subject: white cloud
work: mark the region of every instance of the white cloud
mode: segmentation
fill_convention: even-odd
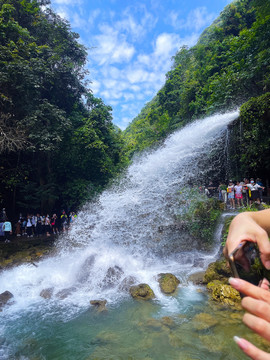
[[[90,15],[88,19],[88,25],[93,26],[95,22],[99,15],[100,15],[101,11],[100,9],[97,9],[93,10],[90,14]]]
[[[143,82],[147,81],[149,77],[149,73],[144,70],[141,68],[136,68],[138,69],[133,69],[133,70],[127,73],[127,78],[131,84]]]
[[[68,12],[64,7],[59,7],[55,10],[58,15],[63,19],[65,19],[69,21],[70,20]]]
[[[135,49],[133,45],[128,43],[125,39],[123,35],[108,25],[104,24],[100,27],[101,34],[94,36],[95,42],[95,48],[93,51],[97,59],[98,59],[99,65],[119,63],[126,62],[130,61],[133,56],[135,52]]]
[[[158,19],[146,10],[146,6],[142,4],[138,5],[136,6],[132,6],[125,9],[122,14],[122,20],[116,22],[115,26],[120,32],[125,32],[133,38],[133,40],[141,40],[150,29],[154,28]],[[135,18],[136,15],[136,20]]]
[[[216,15],[216,14],[212,13],[208,13],[207,8],[205,7],[198,7],[191,11],[188,15],[186,19],[180,18],[179,14],[175,12],[170,12],[168,20],[174,28],[178,30],[183,29],[191,30],[196,32],[207,26],[215,19]]]
[[[76,1],[70,0],[54,0],[54,3],[64,5],[73,5],[71,4],[76,3]]]
[[[101,83],[100,82],[96,80],[92,80],[91,83],[91,84],[90,86],[92,90],[95,94],[99,92],[101,85]]]
[[[156,40],[154,54],[156,56],[160,56],[167,57],[173,53],[171,52],[175,52],[175,50],[179,48],[180,41],[180,37],[176,34],[172,33],[171,34],[167,33],[163,33],[158,36]]]

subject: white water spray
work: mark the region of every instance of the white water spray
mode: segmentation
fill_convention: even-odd
[[[95,203],[91,203],[80,213],[69,234],[59,239],[59,255],[42,260],[37,266],[24,265],[2,272],[0,276],[0,293],[7,290],[14,294],[14,306],[8,307],[5,311],[13,313],[31,306],[42,307],[61,303],[64,307],[69,306],[69,314],[75,308],[87,307],[91,298],[105,298],[112,303],[125,295],[125,284],[144,282],[150,284],[161,302],[168,301],[159,291],[156,280],[157,273],[172,272],[185,280],[186,274],[194,270],[194,266],[205,267],[211,256],[200,251],[200,243],[187,244],[187,240],[180,232],[174,231],[160,232],[159,227],[169,228],[174,222],[175,213],[182,211],[177,202],[177,193],[187,186],[188,182],[198,178],[201,173],[202,158],[206,158],[213,146],[219,141],[228,124],[238,117],[238,111],[213,116],[195,122],[178,131],[169,137],[159,149],[140,157],[130,166],[122,180],[101,195]],[[53,295],[50,301],[42,299],[39,292],[49,288]],[[194,264],[200,258],[199,264]]]

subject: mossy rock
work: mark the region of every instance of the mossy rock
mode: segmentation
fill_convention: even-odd
[[[207,313],[200,313],[196,315],[195,315],[193,319],[193,325],[196,330],[205,330],[217,325],[218,324],[218,320],[213,316]]]
[[[92,300],[91,299],[90,304],[95,306],[98,312],[103,312],[108,310],[106,306],[107,302],[107,300]]]
[[[155,296],[154,292],[153,291],[148,284],[138,284],[140,285],[131,286],[129,291],[132,297],[136,299],[147,300],[153,299]]]
[[[211,292],[211,296],[213,300],[220,302],[227,305],[236,307],[240,307],[241,297],[240,298],[240,293],[232,287],[230,285],[222,283],[221,281],[216,280],[207,284],[207,289]]]
[[[227,283],[229,277],[232,276],[231,270],[227,264],[226,260],[220,260],[209,264],[208,268],[205,272],[203,279],[203,283],[206,284],[214,280],[218,280],[224,282],[222,283]]]
[[[179,279],[172,274],[168,273],[162,273],[157,276],[159,276],[158,280],[160,287],[161,291],[166,294],[170,294],[174,293],[180,283]]]

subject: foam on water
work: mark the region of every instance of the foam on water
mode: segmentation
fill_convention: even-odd
[[[100,196],[95,203],[88,204],[78,215],[77,219],[68,234],[59,238],[57,255],[50,257],[39,262],[36,267],[32,265],[24,265],[2,272],[0,276],[0,293],[8,289],[14,296],[14,305],[6,308],[4,314],[15,314],[23,309],[34,307],[42,309],[44,306],[48,315],[50,306],[54,307],[56,303],[64,308],[69,307],[69,315],[89,306],[89,299],[98,298],[106,298],[111,304],[128,295],[123,289],[123,281],[128,278],[138,283],[148,283],[154,290],[158,301],[173,309],[175,300],[166,298],[158,288],[156,279],[158,273],[172,271],[185,281],[187,274],[205,267],[217,252],[216,248],[211,255],[200,251],[200,243],[188,245],[178,232],[159,233],[158,226],[169,226],[173,223],[175,214],[181,212],[177,199],[177,193],[191,180],[199,176],[201,160],[219,140],[227,125],[238,117],[238,110],[230,113],[212,116],[195,122],[171,135],[158,150],[146,154],[135,160],[121,180]],[[40,297],[40,291],[51,288],[53,293],[52,299],[48,301]],[[194,264],[197,259],[201,260],[199,265]],[[67,296],[60,295],[63,291]],[[61,296],[65,298],[60,301]]]

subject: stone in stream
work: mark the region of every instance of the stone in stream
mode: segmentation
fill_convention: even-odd
[[[192,322],[193,322],[193,327],[197,330],[205,330],[217,325],[218,324],[218,320],[213,316],[207,313],[200,313],[196,315],[195,315]]]
[[[148,284],[138,284],[140,285],[131,286],[129,291],[132,297],[136,299],[145,300],[149,300],[154,298],[155,296],[154,292],[153,291]]]
[[[231,271],[225,259],[223,260],[219,260],[215,262],[209,264],[209,265],[206,271],[203,279],[203,283],[206,284],[210,282],[210,281],[217,280],[224,282],[222,283],[227,283],[230,276],[232,276]]]
[[[40,296],[44,298],[45,299],[51,299],[53,292],[54,288],[45,288],[47,289],[43,289],[40,293]]]
[[[77,289],[74,287],[69,287],[71,288],[67,288],[60,291],[55,295],[62,300],[66,298]]]
[[[118,266],[116,265],[112,267],[109,267],[103,280],[102,283],[103,288],[108,288],[112,287],[118,283],[121,277],[124,273],[122,269]]]
[[[103,312],[108,310],[106,306],[107,302],[107,300],[92,300],[91,299],[90,304],[95,306],[98,312]]]
[[[188,281],[189,281],[196,285],[199,285],[203,284],[203,280],[205,272],[203,271],[199,271],[201,272],[197,272],[192,274],[188,277]]]
[[[136,282],[136,278],[132,276],[128,276],[124,278],[121,282],[119,286],[119,290],[123,291],[128,292],[131,286],[133,286]]]
[[[225,284],[218,280],[215,280],[207,284],[207,289],[210,291],[212,299],[221,303],[241,309],[240,303],[241,301],[240,293],[228,284]]]
[[[158,275],[158,280],[160,287],[161,291],[166,294],[170,294],[174,293],[180,283],[179,279],[172,274],[168,273],[162,273]]]
[[[13,299],[13,294],[11,292],[7,291],[6,291],[0,294],[0,311],[2,311],[2,307],[4,307],[8,302],[12,297]]]

